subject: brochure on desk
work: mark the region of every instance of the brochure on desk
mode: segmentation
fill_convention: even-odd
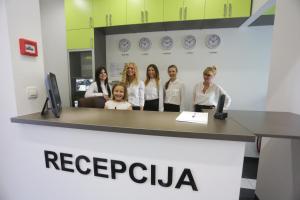
[[[207,124],[208,122],[208,113],[202,112],[192,112],[184,111],[182,112],[181,112],[179,116],[176,119],[176,121],[185,122],[198,123],[203,124]]]

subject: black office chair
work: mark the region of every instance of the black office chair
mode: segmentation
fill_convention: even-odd
[[[80,107],[97,108],[104,108],[106,100],[105,101],[104,97],[89,97],[87,98],[80,98],[78,104],[79,102],[78,106]]]

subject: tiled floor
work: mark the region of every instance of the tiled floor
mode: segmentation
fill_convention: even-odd
[[[255,190],[256,186],[256,179],[250,179],[242,178],[241,183],[241,188],[250,189]]]
[[[257,174],[258,162],[258,158],[253,158],[245,157],[244,161],[242,177],[241,181],[240,200],[257,200],[259,199],[255,196],[256,182]]]

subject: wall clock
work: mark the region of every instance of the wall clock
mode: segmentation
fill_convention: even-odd
[[[215,49],[216,48],[220,45],[221,41],[220,37],[216,34],[209,34],[211,35],[207,35],[205,40],[205,44],[207,48],[211,49]]]
[[[146,51],[150,49],[152,44],[150,39],[145,37],[142,37],[139,41],[139,47],[141,50]]]
[[[162,49],[164,50],[168,50],[172,49],[173,45],[173,39],[169,36],[165,36],[161,38],[160,43]]]
[[[195,36],[191,35],[188,35],[184,37],[183,42],[183,46],[184,48],[189,50],[192,49],[196,46],[196,40]]]
[[[131,44],[129,40],[124,38],[120,40],[119,41],[119,49],[121,52],[125,52],[129,51],[129,50],[131,46]]]

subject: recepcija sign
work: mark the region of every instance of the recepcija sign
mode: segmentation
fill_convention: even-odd
[[[147,165],[140,162],[134,162],[127,165],[124,161],[118,160],[105,158],[93,157],[92,158],[84,155],[73,156],[73,154],[60,152],[61,153],[57,153],[53,151],[44,150],[44,155],[46,168],[53,168],[57,170],[74,173],[76,171],[83,175],[87,175],[92,174],[96,177],[107,179],[117,179],[117,177],[122,175],[129,176],[130,180],[136,183],[141,184],[145,184],[149,178],[151,185],[157,185],[163,187],[174,187],[179,190],[182,186],[186,186],[190,187],[194,191],[198,191],[198,189],[192,173],[189,168],[185,168],[177,171],[181,171],[178,180],[174,180],[174,171],[172,166],[168,166],[166,177],[157,177],[157,171],[159,168],[156,164]],[[148,175],[137,176],[135,172],[138,170],[144,172],[150,172],[150,176]],[[82,166],[82,163],[85,163],[85,167]]]

